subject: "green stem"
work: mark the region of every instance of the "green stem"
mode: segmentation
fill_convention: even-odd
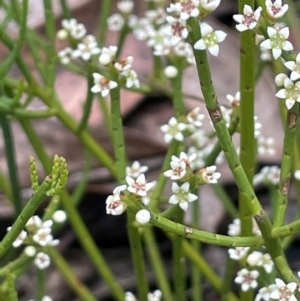
[[[46,275],[45,270],[37,270],[37,301],[42,301],[43,298],[45,294]]]
[[[147,279],[146,274],[145,262],[144,257],[142,245],[141,234],[138,230],[133,224],[135,221],[135,215],[131,212],[127,212],[127,225],[128,229],[127,231],[130,244],[130,248],[133,265],[136,278],[138,297],[140,301],[147,301],[147,295],[149,291],[148,283]]]
[[[201,256],[201,254],[196,251],[187,241],[183,241],[183,251],[185,255],[189,260],[193,262],[193,263],[214,288],[216,291],[225,296],[227,301],[237,301],[239,300],[233,292],[229,291],[225,292],[225,293],[221,290],[223,290],[223,282],[219,277],[212,269],[205,259]],[[172,234],[171,238],[175,237]]]
[[[195,301],[201,301],[203,300],[202,287],[202,274],[200,270],[194,265],[192,265],[191,269],[191,273],[192,295],[192,300]],[[200,225],[200,204],[201,200],[200,199],[193,202],[192,206],[193,210],[192,215],[192,227],[197,229]],[[191,244],[194,250],[200,254],[201,252],[201,245],[200,241],[192,240]],[[197,195],[199,195],[199,191],[196,191]]]
[[[295,103],[291,110],[288,111],[285,132],[283,147],[283,153],[281,162],[280,181],[276,201],[276,205],[274,219],[274,228],[282,225],[284,221],[288,200],[289,185],[291,176],[291,172],[293,156],[294,146],[296,135],[296,129],[298,112],[299,104]]]
[[[22,201],[20,185],[17,173],[18,170],[17,166],[16,161],[15,151],[13,143],[13,139],[10,122],[6,116],[7,115],[0,114],[0,124],[2,128],[3,138],[5,150],[7,165],[11,187],[12,197],[12,202],[14,206],[16,216],[20,214],[22,210]]]
[[[47,192],[51,186],[51,177],[47,176],[32,197],[28,202],[12,226],[11,230],[7,232],[0,244],[0,258],[8,251],[12,244],[18,236],[25,226],[30,217],[32,217],[38,208],[45,198]]]
[[[232,285],[232,281],[235,271],[235,269],[236,261],[235,261],[228,257],[227,260],[225,272],[225,274],[223,278],[224,279],[221,290],[222,301],[227,301],[227,295],[230,291],[231,285]]]
[[[54,14],[52,6],[52,1],[50,0],[43,0],[44,4],[45,25],[46,29],[46,33],[49,40],[48,41],[48,47],[46,48],[47,58],[47,69],[46,86],[52,89],[54,88],[55,77],[56,73],[55,67],[56,61],[56,57],[55,40],[56,36],[55,21]]]
[[[86,99],[84,103],[84,108],[82,117],[80,122],[78,126],[78,130],[76,130],[80,133],[82,130],[87,129],[88,121],[89,117],[91,112],[94,95],[91,91],[91,89],[94,83],[93,76],[92,77],[93,69],[94,69],[92,64],[90,62],[87,67],[87,94]]]
[[[151,219],[149,223],[168,232],[182,236],[189,239],[194,239],[204,243],[215,245],[233,247],[244,246],[261,246],[263,242],[263,238],[259,236],[239,237],[233,237],[212,233],[205,231],[200,230],[190,227],[184,225],[170,220],[159,215],[154,212],[149,210],[151,214]],[[137,202],[128,198],[125,200],[129,210],[135,213],[140,210],[144,208],[144,206],[138,202]]]
[[[64,19],[68,19],[72,18],[72,14],[71,10],[70,10],[66,0],[60,0],[60,2],[62,10],[63,17]]]
[[[175,297],[177,301],[182,301],[186,300],[186,272],[185,274],[186,266],[186,260],[183,254],[183,238],[179,236],[175,236],[172,241],[172,245],[173,265],[173,281],[174,285]],[[182,223],[184,215],[182,210],[178,214],[176,219],[180,222]]]
[[[198,50],[194,50],[194,52],[200,84],[207,108],[215,128],[218,138],[220,142],[229,166],[231,170],[240,193],[245,195],[244,199],[247,204],[251,214],[256,220],[260,229],[266,246],[278,270],[285,281],[291,281],[291,279],[296,279],[289,267],[284,254],[280,245],[280,241],[271,237],[272,226],[268,215],[263,211],[260,203],[257,198],[237,155],[235,147],[232,141],[225,123],[218,103],[216,94],[211,77],[206,51]],[[191,17],[188,21],[188,23],[191,28],[190,34],[189,34],[192,45],[201,38],[199,23]]]
[[[0,269],[0,277],[4,277],[8,274],[12,274],[17,270],[22,267],[29,261],[31,260],[29,257],[24,254],[23,254],[13,261],[9,262],[8,264],[1,268]]]
[[[255,166],[255,149],[254,126],[254,103],[255,81],[255,36],[255,32],[252,30],[248,30],[240,33],[240,94],[241,92],[240,108],[240,161],[249,182],[252,183]],[[243,193],[239,193],[239,212],[241,223],[241,234],[247,236],[252,235],[252,216],[247,204],[247,198]],[[254,0],[239,0],[239,12],[243,14],[244,5],[248,5],[254,9]],[[242,300],[247,300],[247,298],[242,298]]]
[[[100,12],[101,12],[99,21],[98,32],[98,40],[100,47],[104,46],[105,45],[107,30],[107,20],[109,16],[111,7],[111,1],[109,0],[102,0],[101,3],[101,8]]]
[[[164,268],[163,260],[162,260],[158,246],[154,236],[152,228],[148,227],[146,229],[146,226],[143,230],[144,232],[144,236],[143,236],[145,243],[146,249],[148,253],[149,258],[153,268],[157,283],[158,286],[162,292],[163,298],[166,301],[173,301],[172,291],[171,290],[170,285],[168,281],[168,276]]]
[[[77,278],[72,269],[69,265],[55,248],[50,248],[46,251],[51,257],[51,259],[54,263],[65,280],[80,299],[84,301],[94,301],[99,300],[94,297],[86,286]]]

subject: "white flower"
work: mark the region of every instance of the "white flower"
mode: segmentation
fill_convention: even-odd
[[[184,131],[187,127],[187,125],[183,123],[178,122],[176,118],[175,117],[171,117],[167,125],[164,125],[160,127],[161,131],[165,133],[164,138],[165,142],[168,143],[169,143],[174,139],[178,141],[183,141],[184,139],[184,137],[182,131]]]
[[[176,77],[178,73],[178,69],[174,66],[172,65],[167,66],[164,70],[164,73],[167,78],[172,78]]]
[[[58,52],[58,56],[60,60],[61,63],[65,65],[66,64],[70,63],[70,62],[73,57],[73,49],[69,47],[67,47],[63,49]]]
[[[261,13],[262,9],[263,8],[259,7],[253,12],[253,9],[248,5],[244,5],[243,12],[243,14],[237,14],[233,15],[233,19],[237,22],[240,23],[236,25],[237,30],[241,32],[251,29],[253,29],[257,26]]]
[[[115,88],[119,85],[116,82],[112,81],[111,81],[102,75],[97,73],[93,73],[94,83],[95,85],[91,88],[91,92],[96,93],[101,92],[102,97],[104,97],[108,95],[110,90]]]
[[[140,86],[140,82],[138,78],[137,73],[133,70],[128,70],[121,72],[121,76],[125,77],[126,79],[126,84],[125,84],[127,88],[131,88],[134,87],[139,88]]]
[[[236,218],[233,221],[233,223],[229,224],[228,229],[228,235],[233,236],[239,236],[241,232],[240,219]],[[252,220],[253,224],[252,229],[253,234],[256,235],[261,235],[261,233],[259,229],[255,220],[253,218]]]
[[[70,34],[72,38],[80,40],[81,39],[86,35],[86,31],[87,32],[85,27],[84,24],[80,23],[78,23],[75,27],[71,28],[70,33]]]
[[[15,249],[16,248],[22,245],[24,241],[27,237],[27,232],[23,230],[22,230],[19,234],[17,238],[15,240],[12,245]],[[8,231],[10,231],[12,227],[8,227],[7,230]]]
[[[236,218],[235,218],[232,223],[228,225],[228,235],[232,236],[236,236],[240,235],[241,228],[240,223],[240,219]]]
[[[61,210],[57,210],[53,213],[52,217],[53,221],[55,221],[57,223],[62,223],[66,221],[67,217],[67,215],[65,211]]]
[[[121,14],[117,13],[114,14],[107,18],[107,25],[109,30],[118,32],[119,31],[121,30],[124,25],[125,22],[123,16]]]
[[[46,269],[50,264],[50,258],[47,254],[43,252],[39,252],[38,254],[37,252],[34,262],[37,268],[41,270]]]
[[[129,70],[130,69],[131,69],[134,59],[132,56],[128,56],[124,58],[122,58],[115,63],[114,62],[114,67],[120,72]]]
[[[181,152],[179,156],[179,157],[172,155],[170,165],[172,170],[168,170],[164,172],[165,177],[169,177],[173,180],[177,180],[180,179],[184,177],[186,173],[186,169],[196,158],[196,154],[191,154],[189,157],[186,153],[182,152]]]
[[[138,161],[134,161],[130,167],[126,167],[126,175],[131,177],[133,178],[137,178],[139,175],[144,173],[147,172],[148,168],[148,166],[141,166],[139,162]]]
[[[272,284],[267,287],[262,287],[264,288],[259,289],[258,294],[256,296],[254,301],[262,301],[260,300],[269,301],[270,299],[270,294],[277,289],[275,284]]]
[[[156,290],[152,293],[149,292],[147,295],[147,297],[148,301],[160,301],[162,297],[162,292],[160,290]]]
[[[145,16],[149,21],[151,23],[156,25],[160,25],[166,22],[166,12],[164,8],[160,6],[153,10],[146,10],[145,12]]]
[[[202,121],[205,117],[205,115],[204,114],[200,114],[200,107],[197,107],[195,108],[187,114],[187,121],[192,125],[196,127],[201,127],[202,125]]]
[[[260,47],[267,49],[272,49],[272,52],[274,59],[278,59],[281,55],[283,50],[289,51],[293,50],[293,46],[291,42],[287,41],[287,39],[289,36],[289,28],[287,27],[282,28],[280,27],[278,28],[268,27],[267,30],[269,38],[261,43]]]
[[[121,201],[120,194],[121,190],[117,190],[115,189],[113,193],[114,193],[113,195],[109,195],[106,200],[106,212],[107,214],[116,215],[120,215],[125,212],[126,208],[127,207],[125,203]],[[126,189],[126,184],[125,187]]]
[[[297,283],[295,282],[293,282],[286,284],[280,279],[278,278],[275,279],[276,285],[276,290],[274,291],[270,294],[270,298],[273,299],[283,301],[297,301],[297,299],[294,294],[295,291],[297,287]]]
[[[257,251],[253,251],[252,253],[248,255],[247,259],[247,263],[251,266],[257,266],[262,267],[265,269],[266,273],[271,273],[273,269],[274,265],[274,264],[270,256],[271,255],[267,253],[263,254],[263,253]]]
[[[270,137],[266,138],[260,135],[257,142],[258,144],[258,154],[261,155],[267,155],[271,156],[275,155],[276,151],[274,147],[275,143],[275,139],[272,137]]]
[[[292,71],[290,75],[290,79],[293,81],[298,80],[300,77],[300,53],[298,53],[296,57],[296,61],[288,61],[284,63],[285,67]],[[285,75],[284,80],[287,76],[285,74],[281,75],[281,76]]]
[[[33,236],[33,240],[38,244],[41,246],[51,245],[52,241],[53,241],[53,237],[51,234],[51,228],[41,228],[37,230],[37,231]]]
[[[237,276],[234,281],[236,283],[241,284],[241,288],[243,292],[250,290],[248,289],[253,289],[257,287],[258,285],[257,281],[256,280],[259,275],[259,272],[255,270],[251,271],[247,270],[249,269],[244,268],[237,273]]]
[[[92,56],[100,53],[100,48],[96,45],[98,44],[90,43],[89,44],[83,43],[79,43],[76,50],[74,50],[72,54],[73,58],[76,58],[81,57],[83,60],[88,61],[91,57]]]
[[[149,211],[145,209],[142,209],[138,211],[135,216],[136,220],[139,224],[146,224],[150,221],[151,217],[151,215]]]
[[[167,16],[166,19],[167,21],[171,26],[169,35],[171,36],[171,44],[174,46],[179,43],[182,39],[186,39],[188,35],[188,30],[186,27],[186,21],[185,21],[181,19],[177,19],[171,16]],[[168,32],[165,33],[168,34]]]
[[[237,261],[245,257],[247,254],[250,248],[248,247],[235,247],[237,248],[232,248],[228,249],[229,257],[233,260],[237,260]]]
[[[215,172],[217,167],[213,165],[214,166],[208,166],[210,167],[203,168],[199,170],[199,174],[200,172],[205,183],[213,184],[217,183],[217,180],[221,177],[221,173],[217,172]]]
[[[277,19],[281,17],[287,12],[288,8],[288,4],[286,4],[282,5],[282,0],[275,0],[275,1],[273,4],[271,0],[266,0],[265,2],[267,13],[268,15],[274,19]]]
[[[198,199],[198,196],[189,192],[190,186],[191,185],[187,182],[186,182],[180,186],[177,183],[173,182],[172,185],[172,192],[174,193],[169,199],[169,203],[173,204],[177,204],[179,203],[180,208],[184,210],[185,212],[188,208],[188,202],[190,202],[194,201]]]
[[[144,174],[140,174],[137,179],[134,179],[129,176],[126,176],[126,181],[128,184],[127,190],[142,197],[147,195],[147,191],[149,191],[154,185],[154,183],[147,183]]]
[[[128,14],[131,13],[134,7],[134,2],[131,0],[121,0],[123,1],[118,1],[117,3],[117,7],[120,12],[124,14]]]
[[[166,10],[169,14],[174,13],[178,13],[180,19],[185,21],[191,17],[197,17],[199,14],[200,13],[198,7],[200,3],[200,1],[198,0],[181,0],[180,2],[174,3],[170,3],[170,6],[166,8]]]
[[[284,88],[278,91],[275,95],[277,97],[282,99],[286,99],[285,103],[288,110],[292,108],[295,102],[300,102],[300,81],[299,81],[294,84],[292,80],[288,78],[285,78],[284,83]]]
[[[34,233],[39,229],[42,228],[50,228],[53,224],[52,220],[48,220],[43,222],[39,217],[40,216],[34,215],[27,221],[26,226],[25,226],[28,231]]]
[[[200,0],[200,6],[201,16],[203,10],[207,12],[211,12],[215,10],[220,4],[221,0]]]
[[[236,92],[235,96],[231,95],[232,94],[228,94],[227,93],[226,98],[230,103],[232,106],[233,107],[239,107],[240,103],[240,91]]]
[[[218,56],[219,51],[219,47],[218,43],[223,42],[225,39],[227,35],[226,33],[220,30],[214,31],[213,32],[213,28],[209,25],[205,23],[201,23],[200,25],[202,38],[199,40],[194,44],[194,48],[199,50],[203,50],[207,49],[213,56]]]

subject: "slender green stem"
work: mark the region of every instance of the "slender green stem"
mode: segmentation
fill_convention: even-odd
[[[52,89],[54,88],[55,77],[56,73],[55,71],[56,59],[55,39],[56,37],[55,20],[54,13],[51,0],[43,0],[44,6],[45,23],[47,38],[48,36],[48,47],[46,48],[47,58],[47,69],[46,86]]]
[[[204,243],[215,245],[235,247],[240,246],[260,246],[263,244],[263,240],[261,236],[238,237],[239,236],[233,237],[222,235],[217,234],[192,228],[163,217],[149,210],[151,214],[151,219],[149,223],[162,229],[167,232],[183,236],[189,239],[194,239]],[[133,200],[125,199],[129,210],[135,213],[140,210],[144,208],[142,204]]]
[[[222,203],[226,211],[233,219],[237,217],[238,213],[238,210],[237,210],[235,205],[234,205],[232,200],[226,192],[224,188],[220,184],[216,183],[217,184],[212,185],[212,188],[215,193],[218,197],[219,199]]]
[[[54,263],[65,280],[80,299],[84,301],[94,301],[99,300],[94,297],[86,286],[77,278],[72,269],[69,265],[61,255],[55,248],[49,248],[47,251],[51,258]]]
[[[98,28],[98,35],[97,33],[98,38],[98,42],[101,48],[102,47],[105,45],[107,30],[107,18],[109,17],[111,6],[111,0],[102,0],[101,3],[100,16]]]
[[[172,245],[173,267],[173,278],[175,297],[177,301],[182,301],[186,300],[186,260],[183,254],[183,238],[180,236],[175,236],[172,241]],[[177,220],[182,223],[184,215],[182,209],[181,212],[179,212],[177,216]]]
[[[13,273],[20,268],[24,266],[27,262],[31,260],[29,257],[24,254],[23,254],[13,261],[9,262],[8,264],[1,268],[0,269],[0,277],[4,277],[6,274]]]
[[[12,200],[13,199],[12,192],[12,188],[9,182],[5,176],[4,174],[0,173],[0,187],[1,191],[5,194],[8,200]]]
[[[235,271],[234,266],[235,268],[236,263],[237,262],[228,257],[227,260],[225,272],[225,274],[223,278],[224,279],[223,282],[221,290],[221,293],[222,301],[226,301],[228,300],[227,297],[228,292],[230,292],[230,289],[232,285],[232,281]]]
[[[189,242],[185,241],[183,243],[183,250],[185,255],[189,260],[193,262],[193,263],[214,288],[216,291],[225,296],[227,301],[237,301],[239,300],[236,295],[232,292],[228,290],[225,294],[222,290],[223,288],[223,282],[219,277],[212,269],[211,267],[203,257],[191,246]],[[172,234],[171,238],[175,237]]]
[[[51,177],[46,177],[42,184],[39,187],[32,197],[28,202],[12,226],[11,230],[7,232],[0,244],[0,258],[8,251],[12,244],[18,236],[25,226],[30,217],[34,215],[35,212],[38,208],[45,198],[46,193],[51,186]]]
[[[276,201],[276,205],[274,219],[274,228],[282,225],[284,221],[288,200],[289,185],[291,176],[291,171],[293,156],[294,146],[296,135],[296,130],[298,111],[299,105],[297,102],[287,114],[287,119],[283,147],[283,153],[281,162],[280,181]]]
[[[159,247],[158,249],[157,243],[154,236],[152,228],[148,227],[146,229],[146,226],[143,230],[145,235],[143,237],[144,239],[147,252],[154,271],[158,287],[159,287],[162,292],[163,298],[166,301],[173,301],[172,291],[171,290],[170,285],[168,281],[168,276],[164,267],[163,261],[161,257]]]
[[[127,212],[127,225],[128,229],[127,231],[130,244],[131,255],[135,274],[136,275],[136,279],[138,295],[138,300],[143,301],[147,301],[147,295],[149,291],[148,283],[146,275],[145,261],[143,252],[141,234],[138,230],[133,224],[135,220],[135,214],[131,212]]]
[[[195,301],[202,301],[203,299],[202,284],[202,274],[200,270],[194,265],[192,265],[191,269],[191,273],[192,295],[192,300]],[[201,200],[200,199],[193,202],[192,206],[193,210],[192,215],[192,227],[197,229],[198,227],[199,229],[200,221],[200,214],[201,216],[200,208],[200,204]],[[201,244],[200,242],[196,240],[192,240],[191,244],[193,248],[196,252],[201,253]],[[195,192],[199,195],[199,191]]]
[[[72,18],[72,14],[71,10],[70,10],[66,0],[60,0],[60,2],[62,10],[63,17],[64,19],[68,19]]]
[[[87,94],[86,99],[84,103],[84,108],[82,117],[80,122],[78,126],[78,132],[80,132],[85,129],[87,129],[88,121],[89,117],[91,112],[94,95],[91,91],[91,89],[94,83],[93,76],[92,77],[93,69],[94,69],[91,63],[89,63],[87,67]]]
[[[255,81],[255,46],[255,32],[252,30],[248,30],[240,33],[240,94],[241,92],[240,108],[240,161],[249,182],[252,183],[255,166],[255,149],[254,126],[254,103]],[[252,235],[252,216],[247,204],[247,198],[243,193],[239,193],[239,212],[241,223],[241,234],[247,236]],[[243,14],[244,5],[248,5],[254,9],[254,0],[239,0],[239,12]],[[242,298],[242,300],[246,300],[246,298]]]
[[[16,164],[16,160],[15,151],[13,143],[13,139],[10,122],[6,115],[0,114],[0,124],[2,128],[3,138],[4,142],[5,152],[9,176],[11,186],[12,198],[12,202],[14,206],[16,216],[19,215],[22,210],[22,201],[20,185],[17,173],[18,169]]]
[[[285,281],[291,281],[291,279],[295,279],[295,277],[290,269],[280,245],[280,241],[271,237],[272,226],[268,215],[263,211],[260,203],[256,196],[251,184],[248,179],[237,155],[235,147],[232,142],[221,112],[211,77],[206,51],[194,49],[194,53],[201,87],[209,114],[215,127],[216,133],[220,142],[226,158],[240,192],[240,193],[245,195],[245,200],[252,216],[254,216],[260,229],[266,246],[278,270]],[[187,21],[191,29],[189,36],[192,45],[201,38],[200,28],[198,22],[192,18]]]
[[[45,270],[37,270],[37,301],[42,301],[43,298],[45,294],[46,277],[46,273]]]

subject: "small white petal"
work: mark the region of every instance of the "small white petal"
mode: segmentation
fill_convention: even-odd
[[[218,57],[219,51],[219,47],[216,43],[216,45],[214,45],[208,48],[208,50],[211,54],[212,55],[216,57],[217,55]]]
[[[285,41],[283,46],[282,49],[288,51],[290,51],[294,49],[294,48],[291,42],[289,41]]]
[[[219,43],[224,41],[227,35],[226,33],[220,30],[216,30],[218,31],[215,31],[215,34],[217,38],[217,40]]]
[[[280,29],[278,33],[284,37],[286,40],[289,36],[289,28],[287,27],[282,28],[281,31]]]
[[[194,48],[199,50],[203,50],[206,49],[206,45],[203,39],[198,40],[194,45]]]
[[[282,50],[280,49],[275,48],[275,50],[273,47],[272,52],[274,59],[278,59],[281,55],[282,54]]]
[[[260,44],[260,47],[267,49],[272,49],[272,45],[270,39],[268,39],[264,41]]]
[[[184,210],[185,211],[187,211],[188,207],[188,202],[180,202],[179,204],[180,208]]]
[[[268,36],[271,37],[277,34],[277,30],[276,29],[272,27],[269,27],[267,28]]]

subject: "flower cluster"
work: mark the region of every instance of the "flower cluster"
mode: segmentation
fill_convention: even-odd
[[[38,269],[43,269],[47,268],[50,264],[50,258],[45,252],[47,246],[56,246],[59,244],[59,240],[53,238],[52,233],[52,229],[53,221],[61,223],[65,221],[66,215],[64,211],[60,210],[53,213],[53,220],[42,221],[37,215],[32,216],[27,222],[24,231],[23,229],[15,240],[12,245],[15,249],[22,245],[26,245],[24,252],[28,257],[35,257],[34,262]],[[11,231],[11,227],[7,227],[7,231]]]
[[[162,298],[162,294],[160,290],[155,290],[152,294],[150,291],[147,295],[147,300],[150,301],[160,301]],[[126,292],[125,295],[124,300],[127,301],[138,301],[134,295],[134,294],[130,292]]]
[[[125,200],[128,194],[128,193],[138,197],[146,207],[149,203],[150,199],[149,194],[151,190],[155,185],[155,182],[147,182],[144,173],[148,170],[148,166],[141,166],[138,161],[134,161],[131,166],[126,167],[126,181],[127,185],[118,186],[113,190],[113,194],[108,196],[106,200],[106,213],[113,215],[119,215],[125,212],[127,206]],[[139,224],[145,224],[149,222],[151,218],[149,210],[144,209],[137,212],[136,219]]]

